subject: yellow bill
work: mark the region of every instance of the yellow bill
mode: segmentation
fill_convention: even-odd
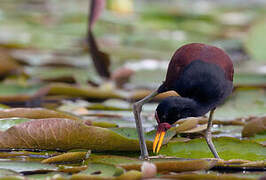
[[[161,131],[158,132],[157,130],[156,135],[156,136],[153,143],[153,153],[156,153],[154,152],[158,153],[162,145],[164,137],[166,132],[164,131],[159,132]]]

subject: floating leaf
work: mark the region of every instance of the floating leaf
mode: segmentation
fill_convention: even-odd
[[[95,121],[91,123],[93,124],[91,125],[100,127],[105,128],[114,128],[119,126],[113,123],[105,122],[95,122]]]
[[[18,161],[21,157],[23,158],[28,157],[26,158],[31,158],[31,157],[40,159],[47,158],[51,156],[55,156],[61,153],[54,151],[32,152],[33,151],[10,151],[7,152],[3,151],[5,152],[0,152],[0,158],[12,158],[13,160],[18,159]]]
[[[265,37],[266,26],[265,19],[263,19],[263,20],[252,26],[250,30],[249,31],[247,39],[245,42],[245,46],[248,51],[254,59],[259,60],[266,60],[266,55],[265,48],[264,48],[266,45],[266,35]]]
[[[136,128],[125,128],[121,127],[123,128],[111,128],[109,129],[121,135],[131,139],[135,139],[138,140],[138,136]],[[175,128],[168,130],[165,135],[164,140],[164,144],[168,142],[172,137],[176,135],[176,131],[173,129]],[[154,130],[146,133],[145,134],[145,140],[153,141],[155,137],[156,133],[156,131]]]
[[[113,106],[109,106],[102,104],[94,104],[89,106],[88,105],[87,109],[92,110],[97,110],[112,111],[129,111],[133,109],[129,108],[121,108]]]
[[[69,173],[73,174],[74,173],[78,173],[87,169],[89,167],[85,166],[67,166],[61,165],[59,166],[60,168],[60,172]]]
[[[9,118],[16,117],[33,119],[37,119],[54,118],[65,118],[73,120],[81,120],[76,116],[68,114],[70,113],[65,113],[42,108],[14,108],[10,109],[0,110],[0,118]]]
[[[234,91],[227,102],[216,109],[214,113],[214,118],[217,119],[230,119],[230,120],[241,117],[256,116],[261,116],[265,115],[266,103],[265,93],[265,89],[259,88],[260,89],[254,88],[250,89],[252,88],[243,89],[239,88]]]
[[[255,134],[255,136],[248,138],[251,139],[263,145],[264,146],[266,146],[266,133],[265,132],[263,133]]]
[[[25,180],[25,177],[21,176],[4,176],[6,177],[1,177],[1,180]]]
[[[21,175],[17,172],[12,170],[6,169],[0,169],[0,178],[7,176],[18,176]]]
[[[79,173],[82,174],[97,175],[97,176],[110,177],[114,176],[118,170],[116,166],[108,164],[98,163],[90,163],[89,165],[88,163],[88,168],[85,170]],[[123,172],[122,170],[122,172],[121,175]]]
[[[261,117],[257,118],[256,118],[249,121],[244,127],[242,131],[242,136],[245,137],[249,137],[253,136],[258,133],[266,132],[266,116]]]
[[[200,125],[196,127],[186,131],[182,131],[181,133],[198,133],[203,131],[207,129],[207,124],[203,125]]]
[[[229,159],[243,159],[255,161],[258,160],[262,160],[266,159],[266,148],[259,144],[248,140],[240,140],[235,138],[227,137],[221,137],[217,138],[213,138],[214,144],[218,153],[222,159],[228,160]],[[204,139],[198,138],[199,139],[194,139],[187,142],[170,142],[166,145],[161,148],[160,154],[170,156],[174,156],[188,158],[209,158],[213,156],[208,147]]]
[[[139,90],[132,92],[130,96],[130,100],[132,101],[136,101],[142,99],[152,93],[152,91],[148,90]],[[178,94],[174,91],[167,91],[169,92],[162,93],[158,95],[155,98],[154,96],[154,100],[160,100],[165,98],[169,96],[177,96]]]
[[[68,176],[68,175],[63,173],[57,172],[52,172],[48,173],[42,174],[37,174],[27,175],[26,178],[29,179],[40,179],[38,180],[45,179],[50,179],[63,180],[67,180]]]
[[[8,169],[17,172],[48,172],[55,171],[57,170],[56,166],[44,164],[42,164],[35,162],[25,162],[7,161],[1,161],[0,164],[0,168]]]
[[[177,132],[181,132],[185,131],[190,130],[196,127],[198,123],[198,119],[196,118],[190,118],[188,119],[187,119],[181,123],[178,127],[175,128]]]
[[[142,161],[136,158],[132,158],[124,156],[108,155],[99,155],[91,154],[91,156],[86,160],[85,164],[88,163],[101,163],[117,165],[122,164],[129,164],[142,163]]]
[[[47,159],[41,161],[41,163],[49,163],[50,165],[50,163],[67,162],[78,162],[86,159],[86,157],[90,154],[87,152],[70,152],[66,153],[59,155],[51,157]]]
[[[88,126],[82,122],[67,119],[51,118],[49,119],[39,119],[23,123],[12,127],[5,131],[0,133],[0,149],[20,148],[35,149],[52,149],[50,150],[58,149],[62,150],[79,149],[89,149],[99,151],[111,150],[130,151],[134,151],[139,150],[139,144],[138,140],[126,137],[111,130],[103,128],[92,126]],[[151,149],[152,145],[152,141],[147,141],[148,148]]]
[[[68,83],[81,82],[86,82],[91,79],[90,78],[91,74],[88,69],[84,69],[69,67],[29,67],[24,71],[30,76],[35,78],[33,79],[38,79],[43,81],[54,82],[64,82]]]
[[[0,102],[4,103],[8,102],[13,103],[18,102],[22,102],[30,100],[38,91],[42,86],[43,85],[39,85],[25,86],[10,84],[0,84],[0,90],[1,88],[0,95]]]
[[[184,174],[166,175],[160,176],[161,178],[170,179],[179,179],[183,180],[187,179],[192,180],[212,180],[216,179],[223,180],[255,180],[258,178],[254,178],[244,177],[246,176],[245,174],[236,176],[238,175],[224,174],[214,174],[216,173],[206,174],[191,173],[189,174]]]
[[[165,159],[163,158],[159,159],[151,159],[151,162],[155,164],[159,172],[166,172],[164,171],[171,172],[177,172],[192,171],[203,170],[207,170],[213,167],[217,162],[216,160],[208,160],[204,159],[192,160],[187,160],[175,158],[170,159],[168,158]],[[118,165],[120,166],[127,170],[135,169],[136,170],[140,170],[141,164],[139,163],[135,163],[130,164],[122,164]]]
[[[260,86],[263,87],[265,85],[265,81],[266,75],[262,73],[260,74],[257,72],[260,66],[256,68],[258,69],[252,70],[247,70],[247,72],[243,73],[238,73],[234,75],[234,87],[257,87],[255,86],[260,87]],[[255,71],[253,74],[252,71]],[[253,60],[252,63],[254,63]]]
[[[11,58],[6,51],[4,51],[1,47],[0,52],[0,76],[2,76],[14,73],[20,69],[21,69],[21,68],[18,63]]]
[[[125,97],[118,92],[114,90],[102,89],[94,87],[90,87],[84,88],[79,87],[61,83],[56,83],[58,84],[51,84],[50,86],[49,95],[64,95],[72,97],[86,98],[99,99],[107,99],[111,98],[124,99]]]
[[[128,83],[131,77],[134,73],[134,71],[132,69],[124,67],[120,68],[113,72],[111,76],[111,79],[115,82],[116,86],[116,87],[121,88],[127,83]]]
[[[2,131],[6,130],[11,127],[17,124],[19,124],[25,122],[30,121],[30,119],[22,118],[10,118],[6,119],[0,119],[0,130]]]
[[[187,171],[192,171],[196,170],[209,169],[214,166],[217,162],[214,158],[214,160],[208,160],[204,159],[194,160],[189,159],[187,160],[180,158],[155,158],[151,157],[150,161],[156,165],[157,169],[159,172],[166,171],[172,171],[176,172]],[[127,170],[140,170],[142,163],[144,162],[138,159],[120,156],[108,155],[91,155],[86,162],[89,163],[89,162],[106,163],[116,165],[122,167]]]
[[[89,179],[94,180],[111,180],[109,179],[118,180],[122,180],[126,179],[133,180],[137,180],[141,179],[142,175],[142,173],[138,171],[132,170],[130,171],[128,171],[122,174],[121,175],[116,177],[93,175],[82,174],[82,173],[72,175],[71,180],[80,180],[82,179],[91,180]],[[121,169],[117,168],[115,169],[121,172]],[[114,176],[116,175],[115,173]]]
[[[117,180],[122,180],[126,179],[133,180],[138,180],[142,178],[142,173],[138,171],[133,170],[129,171],[128,171],[120,176],[114,179]]]

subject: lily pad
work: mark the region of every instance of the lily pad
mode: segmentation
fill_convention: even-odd
[[[102,163],[116,165],[123,164],[127,164],[142,163],[142,161],[136,158],[132,158],[124,156],[108,155],[99,155],[91,154],[91,155],[85,162],[85,164],[92,163]]]
[[[10,74],[13,72],[14,73],[21,68],[18,63],[11,58],[6,51],[5,51],[1,49],[0,50],[0,65],[1,63],[0,70],[0,76],[2,76]]]
[[[122,99],[126,98],[126,97],[122,95],[117,91],[113,89],[105,89],[93,87],[79,87],[71,85],[61,83],[58,83],[54,84],[50,84],[50,89],[48,94],[51,95],[64,95],[70,97],[88,98],[99,99],[104,99],[113,98]]]
[[[11,108],[13,109],[8,109],[0,110],[0,118],[9,118],[16,117],[23,118],[36,119],[55,118],[65,118],[73,120],[80,120],[78,117],[65,112],[64,113],[62,112],[52,110],[41,108]]]
[[[25,69],[27,74],[35,79],[39,79],[43,81],[58,82],[71,82],[69,83],[78,82],[88,82],[86,81],[90,80],[90,74],[88,69],[84,69],[69,67],[29,67]]]
[[[202,159],[198,159],[192,160],[194,159],[173,158],[155,158],[151,157],[150,161],[156,165],[157,169],[159,172],[166,171],[172,171],[176,172],[187,171],[193,171],[198,170],[209,169],[214,166],[217,162],[215,159],[211,160]],[[119,166],[127,170],[140,170],[142,163],[144,162],[138,159],[121,156],[107,155],[92,155],[92,156],[88,158],[89,159],[85,162],[88,163],[92,162],[113,164],[114,165]]]
[[[255,180],[258,178],[246,177],[242,177],[247,175],[239,175],[239,176],[231,174],[218,174],[214,173],[208,174],[190,173],[191,174],[181,174],[169,175],[165,175],[161,176],[161,178],[172,179],[181,179],[198,180],[211,180],[215,179],[224,180]]]
[[[254,134],[265,132],[266,134],[266,116],[257,118],[254,119],[249,121],[244,127],[242,131],[242,136],[245,137],[250,137],[256,135]]]
[[[135,139],[138,140],[138,136],[136,128],[111,128],[109,129],[119,134],[131,139]],[[174,129],[171,129],[167,131],[165,136],[164,141],[165,143],[169,141],[175,134],[176,136],[176,133]],[[155,137],[156,133],[156,131],[155,130],[145,133],[145,139],[151,141],[153,141]]]
[[[1,167],[0,172],[0,178],[7,176],[18,176],[21,174],[17,172],[12,170],[6,169],[2,169]]]
[[[192,171],[203,170],[207,170],[213,167],[217,162],[216,160],[196,159],[195,160],[189,159],[187,160],[175,158],[165,158],[167,159],[162,158],[160,159],[152,159],[151,162],[155,164],[159,172],[179,172]],[[141,164],[135,164],[120,164],[120,166],[127,170],[136,169],[136,170],[140,170],[141,166]]]
[[[30,119],[16,118],[12,118],[8,119],[0,119],[0,130],[2,131],[6,130],[11,127],[17,124],[19,124],[25,122],[30,121]]]
[[[226,103],[218,107],[217,108],[214,113],[214,118],[217,119],[222,119],[226,120],[227,119],[231,120],[235,118],[253,116],[261,116],[265,115],[266,103],[265,93],[265,89],[259,88],[255,88],[241,89],[241,88],[235,90],[226,102]]]
[[[245,42],[245,46],[248,51],[254,59],[258,60],[262,60],[262,61],[266,60],[266,52],[264,47],[266,46],[266,38],[265,34],[266,28],[266,22],[264,18],[262,21],[260,21],[254,25],[253,25],[249,31],[247,39]]]
[[[257,71],[253,73],[249,72],[253,70],[249,70],[248,72],[242,73],[238,73],[234,75],[234,85],[235,87],[247,86],[253,87],[257,85],[261,85],[265,84],[265,80],[266,76],[265,74],[258,74],[258,68],[257,66]],[[253,71],[255,71],[254,69]]]
[[[43,85],[39,85],[25,86],[13,84],[5,84],[1,83],[0,86],[1,91],[0,92],[0,102],[13,102],[26,101],[28,100],[35,95],[42,86]]]
[[[42,164],[35,162],[25,162],[7,161],[1,161],[0,164],[0,168],[8,169],[17,172],[38,172],[47,172],[56,171],[57,169],[57,167],[53,165]]]
[[[115,177],[94,175],[82,174],[83,173],[77,174],[72,175],[71,180],[89,179],[96,180],[108,180],[112,179],[117,180],[122,180],[126,179],[133,180],[138,180],[142,178],[142,173],[138,171],[132,170],[133,171],[129,171],[124,173],[119,176]],[[117,168],[119,174],[121,171],[121,169]],[[116,175],[115,173],[114,176]]]
[[[263,145],[264,146],[266,146],[266,133],[264,132],[265,133],[261,133],[255,134],[255,136],[248,138],[255,141]]]
[[[266,148],[259,144],[255,142],[248,140],[240,140],[235,138],[227,137],[220,137],[218,138],[213,138],[214,144],[218,153],[222,159],[228,160],[231,159],[241,159],[254,161],[258,160],[262,160],[266,159]],[[213,156],[208,147],[204,139],[198,138],[199,139],[194,139],[187,142],[170,142],[166,145],[161,148],[160,154],[169,156],[173,156],[187,158],[209,158]]]
[[[52,164],[50,163],[67,162],[78,162],[86,159],[89,154],[88,152],[70,152],[66,153],[59,155],[51,157],[42,161],[41,163],[47,163]]]
[[[81,174],[85,174],[101,176],[106,177],[111,177],[115,175],[119,175],[123,174],[123,170],[113,165],[100,163],[89,163],[87,169],[79,173]]]
[[[27,175],[26,177],[29,179],[34,179],[43,180],[41,179],[45,180],[50,179],[66,180],[68,176],[69,175],[59,172],[61,173],[57,172],[51,172],[49,173],[41,174],[37,174]]]
[[[10,128],[5,131],[0,133],[0,149],[5,149],[16,148],[21,149],[25,148],[30,149],[48,149],[53,150],[58,149],[62,150],[79,149],[89,149],[99,151],[113,150],[116,151],[118,150],[123,151],[135,151],[139,150],[139,144],[138,140],[126,137],[111,130],[104,128],[97,127],[93,126],[89,126],[82,122],[67,119],[51,118],[49,119],[39,119],[19,124]],[[147,141],[148,148],[151,149],[152,145],[152,141]]]

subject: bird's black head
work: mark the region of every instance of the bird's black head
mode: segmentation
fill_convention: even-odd
[[[154,152],[158,153],[162,144],[166,131],[170,128],[171,128],[172,123],[173,125],[177,120],[188,117],[194,117],[203,115],[200,107],[197,103],[197,102],[192,99],[181,97],[174,96],[170,96],[170,97],[165,98],[158,106],[155,113],[155,117],[158,123],[157,131],[153,145],[153,152]]]
[[[166,98],[157,106],[156,113],[156,117],[158,124],[167,123],[171,125],[175,123],[178,120],[183,118],[199,116],[202,114],[198,111],[200,110],[197,103],[192,99],[175,96],[171,96]]]

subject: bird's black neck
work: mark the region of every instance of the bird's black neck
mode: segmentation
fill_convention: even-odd
[[[205,114],[211,110],[215,108],[216,108],[217,104],[215,103],[206,103],[198,102],[194,100],[197,105],[197,109],[196,111],[199,116],[201,116]]]

